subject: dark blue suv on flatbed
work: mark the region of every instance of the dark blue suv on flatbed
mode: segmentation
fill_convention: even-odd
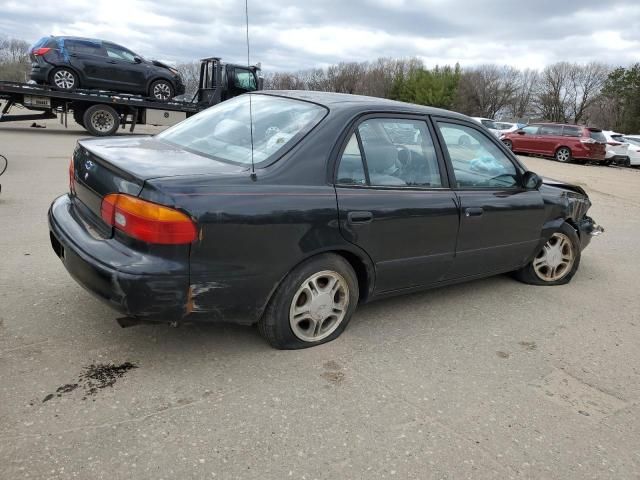
[[[162,101],[166,101],[185,92],[185,88],[178,70],[155,60],[147,60],[122,46],[102,40],[73,37],[50,36],[42,38],[31,47],[30,56],[32,63],[31,79],[39,83],[48,84],[61,90],[90,89],[97,89],[144,95]]]

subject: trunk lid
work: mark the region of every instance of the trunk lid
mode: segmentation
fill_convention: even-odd
[[[246,167],[223,163],[210,158],[195,154],[148,136],[129,136],[121,138],[79,140],[72,159],[74,199],[79,203],[80,211],[86,214],[96,227],[105,226],[100,217],[100,211],[103,197],[110,193],[124,193],[138,197],[147,179],[168,177],[203,175],[225,176],[237,174],[245,171]]]

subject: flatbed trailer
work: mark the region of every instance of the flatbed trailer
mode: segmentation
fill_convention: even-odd
[[[73,119],[95,137],[113,135],[120,127],[124,129],[128,124],[132,133],[138,124],[145,124],[165,126],[173,125],[209,107],[240,94],[262,88],[259,66],[249,67],[222,63],[218,56],[201,60],[199,86],[198,90],[190,101],[169,100],[165,102],[137,95],[97,90],[81,90],[65,91],[46,85],[0,81],[0,101],[4,101],[0,109],[0,122],[49,119],[59,117],[62,123],[67,127],[69,113],[73,114]],[[254,84],[248,86],[239,84],[237,73],[238,69],[253,72]],[[9,115],[10,110],[14,107],[24,108],[37,113],[25,115]]]

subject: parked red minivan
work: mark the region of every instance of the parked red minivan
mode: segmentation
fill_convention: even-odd
[[[580,163],[588,161],[605,162],[607,139],[600,129],[575,125],[551,123],[535,123],[515,131],[504,134],[501,139],[505,145],[515,153],[529,153],[552,157],[560,162],[567,163],[574,160]]]

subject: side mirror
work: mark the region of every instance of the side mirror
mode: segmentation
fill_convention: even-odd
[[[541,178],[535,173],[530,171],[526,171],[523,176],[523,188],[530,190],[538,190],[543,182]]]
[[[526,133],[522,130],[517,130],[516,133],[520,135],[524,135]]]
[[[136,56],[133,60],[134,60],[134,63],[138,64],[142,63],[142,59],[141,58]]]

